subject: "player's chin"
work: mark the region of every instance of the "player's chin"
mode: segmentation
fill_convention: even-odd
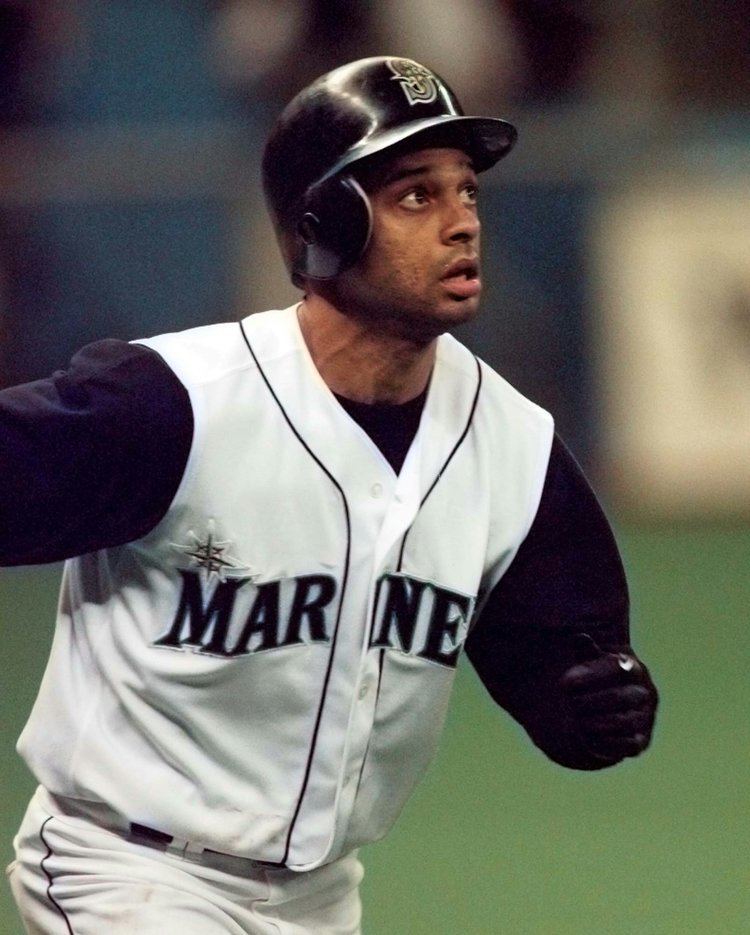
[[[480,299],[480,294],[467,297],[445,293],[436,304],[435,317],[444,322],[447,327],[457,326],[473,319],[479,311]]]

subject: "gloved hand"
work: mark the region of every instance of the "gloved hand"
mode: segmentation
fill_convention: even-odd
[[[576,652],[578,661],[563,674],[560,681],[570,723],[586,750],[604,765],[639,755],[649,745],[658,701],[656,689],[644,664],[632,653],[612,653],[601,649],[590,635],[582,633],[576,636]]]

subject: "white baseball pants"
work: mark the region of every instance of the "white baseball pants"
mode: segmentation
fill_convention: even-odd
[[[53,796],[40,787],[32,798],[15,841],[16,859],[7,870],[14,897],[29,935],[241,935],[359,935],[361,912],[359,885],[364,871],[355,853],[307,873],[265,867],[249,860],[204,852],[195,853],[134,842],[126,832],[104,827],[92,817],[96,807]]]

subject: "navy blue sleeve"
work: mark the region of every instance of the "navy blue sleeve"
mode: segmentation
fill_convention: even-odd
[[[73,356],[69,368],[46,379],[5,389],[0,394],[0,566],[51,562],[138,539],[154,527],[165,514],[181,479],[192,441],[193,419],[188,392],[158,354],[145,347],[107,339],[87,346]]]
[[[566,720],[566,709],[559,681],[563,673],[577,662],[578,633],[588,633],[605,652],[629,652],[629,598],[624,570],[612,530],[585,476],[560,439],[555,437],[540,505],[532,527],[505,575],[493,590],[466,642],[467,655],[493,699],[523,725],[536,745],[557,762],[577,769],[599,769],[603,764],[587,752],[580,743],[574,725]]]

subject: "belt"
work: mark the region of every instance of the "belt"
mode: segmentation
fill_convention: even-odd
[[[234,861],[242,861],[254,866],[281,868],[286,866],[280,863],[242,857],[214,850],[197,843],[177,838],[165,832],[137,823],[130,822],[130,832],[129,837],[134,843],[143,844],[165,852],[177,853],[183,856],[205,854]]]
[[[175,837],[169,834],[138,823],[130,823],[129,828],[131,838],[138,843],[142,843],[163,851],[173,851],[196,854],[206,853],[228,858],[237,856],[213,850],[202,845]]]
[[[126,838],[134,843],[150,847],[177,855],[197,859],[204,855],[233,862],[237,867],[268,867],[283,868],[284,864],[244,857],[213,850],[199,843],[177,838],[170,834],[138,823],[128,821],[104,803],[86,801],[55,794],[40,786],[37,794],[41,795],[44,806],[52,814],[61,814],[89,820]]]

